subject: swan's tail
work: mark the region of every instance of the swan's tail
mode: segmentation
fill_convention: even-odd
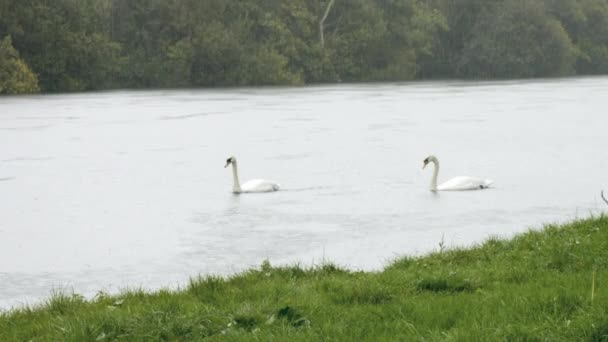
[[[494,181],[492,180],[487,179],[485,180],[484,181],[484,186],[485,188],[489,187],[494,184]]]

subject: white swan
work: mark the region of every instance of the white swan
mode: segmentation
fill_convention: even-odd
[[[434,171],[430,186],[430,191],[451,191],[474,190],[486,189],[494,182],[491,180],[462,176],[453,178],[437,186],[437,180],[439,169],[439,161],[435,156],[431,155],[424,160],[423,170],[429,163],[434,163]]]
[[[235,157],[231,155],[226,161],[225,168],[232,164],[233,178],[233,193],[238,194],[242,193],[261,192],[266,192],[279,191],[280,185],[274,182],[261,179],[256,179],[248,181],[241,185],[238,178],[237,161]]]

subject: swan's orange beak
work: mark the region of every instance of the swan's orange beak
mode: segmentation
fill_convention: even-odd
[[[424,168],[428,165],[428,161],[425,160],[423,163],[423,165],[422,169],[426,169]]]
[[[229,160],[228,163],[227,161],[224,167],[225,168],[229,166],[230,164]]]

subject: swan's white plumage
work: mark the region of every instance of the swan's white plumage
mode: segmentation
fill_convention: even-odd
[[[478,178],[463,176],[455,177],[439,185],[437,188],[438,191],[454,191],[475,190],[484,189],[489,187],[493,182],[492,180],[487,180]]]
[[[437,184],[437,180],[439,169],[439,162],[437,158],[431,155],[424,160],[423,169],[430,163],[434,163],[434,170],[430,186],[430,191],[453,191],[476,190],[485,189],[489,187],[493,184],[493,180],[464,176],[456,177],[444,182],[438,186]]]
[[[270,181],[262,179],[255,179],[248,181],[241,185],[241,192],[267,192],[278,191],[280,188],[280,184]]]
[[[227,159],[225,167],[232,165],[233,177],[233,193],[237,194],[244,193],[253,193],[268,192],[277,191],[280,189],[280,185],[274,182],[262,179],[255,179],[248,181],[241,185],[239,181],[238,174],[238,169],[236,157],[232,156]]]

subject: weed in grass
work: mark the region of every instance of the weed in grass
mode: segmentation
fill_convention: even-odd
[[[583,297],[571,294],[561,293],[549,298],[543,299],[538,308],[538,312],[563,320],[571,318],[577,311],[583,307]]]
[[[84,298],[80,295],[76,294],[68,295],[61,292],[54,292],[51,297],[47,304],[49,312],[58,315],[62,315],[66,314],[71,311],[76,309],[79,305],[84,304]]]
[[[350,273],[350,272],[331,263],[323,263],[319,268],[312,270],[316,273],[320,275],[344,275]]]
[[[588,341],[604,342],[608,342],[608,322],[605,321],[600,323],[591,325],[591,330],[589,334],[589,338]]]
[[[288,323],[294,327],[310,326],[310,321],[301,315],[294,307],[287,306],[277,310],[276,317],[280,319],[285,319]]]
[[[435,278],[427,278],[419,280],[416,284],[416,288],[421,291],[440,292],[471,292],[478,288],[478,287],[468,280],[449,277],[439,277]]]
[[[396,260],[391,264],[387,267],[387,270],[405,270],[416,265],[418,259],[416,258],[406,256]]]
[[[196,279],[191,279],[187,290],[190,294],[194,296],[203,302],[216,302],[218,298],[222,293],[224,288],[225,280],[218,276],[208,276],[204,277],[200,277]]]
[[[236,327],[243,329],[247,331],[251,331],[255,329],[259,322],[258,321],[255,317],[241,316],[236,316],[238,317],[234,317],[233,322]]]
[[[327,288],[327,292],[335,303],[348,305],[369,304],[378,305],[390,301],[393,297],[389,289],[380,284],[369,281],[367,282],[357,282],[353,284],[349,283],[342,283],[336,284]]]
[[[594,269],[592,273],[592,277],[591,294],[591,303],[592,305],[594,300],[595,294],[595,288],[596,274],[596,270]]]
[[[438,244],[439,248],[438,253],[440,254],[444,251],[446,247],[445,240],[445,234],[442,234],[442,236],[440,242]]]

